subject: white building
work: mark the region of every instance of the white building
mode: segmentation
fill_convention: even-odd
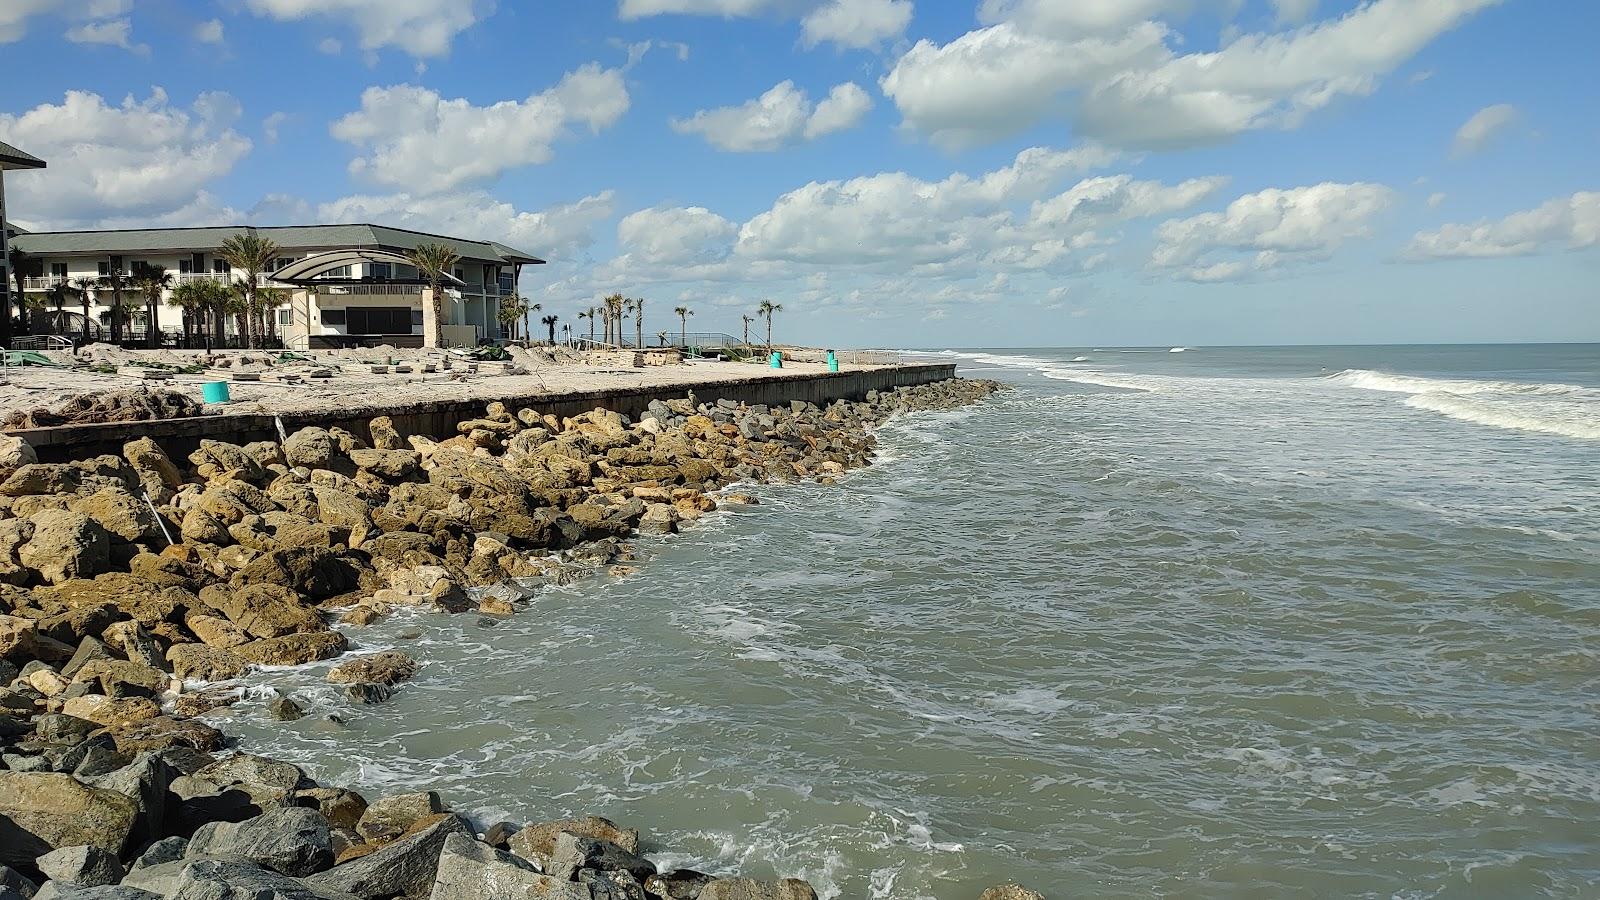
[[[498,314],[502,301],[515,295],[521,266],[543,264],[543,260],[493,241],[480,241],[366,224],[269,227],[224,227],[19,233],[13,242],[23,253],[24,288],[33,304],[36,334],[48,330],[74,338],[83,334],[82,295],[76,287],[91,279],[89,327],[90,339],[106,339],[113,292],[101,280],[116,272],[134,276],[157,265],[173,276],[174,284],[202,280],[234,285],[241,279],[219,255],[223,241],[249,232],[271,240],[283,249],[271,270],[258,276],[258,286],[283,291],[273,322],[287,347],[312,349],[361,343],[418,346],[422,343],[425,279],[397,258],[422,244],[445,244],[460,256],[447,289],[444,316],[447,343],[461,345],[503,337]],[[272,274],[304,259],[336,251],[350,251],[352,262],[317,275],[312,285],[275,282]],[[147,334],[146,300],[130,288],[123,289],[127,341],[143,342]],[[164,304],[157,309],[158,327],[171,342],[184,332],[182,311]],[[225,333],[235,333],[230,320]],[[365,257],[388,258],[382,263]]]

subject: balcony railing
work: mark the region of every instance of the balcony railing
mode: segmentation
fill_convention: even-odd
[[[35,276],[24,278],[24,290],[49,290],[60,284],[69,282],[69,278],[62,276]]]

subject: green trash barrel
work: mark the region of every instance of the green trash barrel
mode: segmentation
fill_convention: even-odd
[[[840,372],[839,363],[835,351],[829,349],[826,354],[828,370],[831,372]]]
[[[203,398],[205,403],[226,403],[230,401],[230,394],[228,382],[217,381],[203,383]]]
[[[780,351],[773,351],[770,356],[770,364],[771,368],[778,369],[782,368],[782,356]]]

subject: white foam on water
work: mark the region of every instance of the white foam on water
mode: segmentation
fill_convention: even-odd
[[[990,365],[1012,368],[1030,369],[1048,378],[1139,392],[1154,392],[1158,390],[1161,379],[1104,372],[1032,356],[945,351],[945,355],[950,355]],[[1088,362],[1085,357],[1077,357],[1071,363]]]
[[[1558,435],[1583,440],[1600,440],[1600,390],[1569,384],[1433,378],[1355,369],[1329,376],[1330,381],[1358,389],[1408,395],[1402,402],[1410,408],[1438,413],[1456,420],[1501,429]]]

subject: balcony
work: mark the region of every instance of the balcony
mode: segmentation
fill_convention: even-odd
[[[230,285],[244,281],[242,274],[227,272],[222,273],[214,272],[189,272],[187,273],[175,273],[176,283],[202,282],[207,281]],[[258,273],[256,281],[257,286],[263,287],[272,286],[269,275],[265,273]]]
[[[48,291],[61,284],[70,282],[70,278],[66,276],[36,276],[24,278],[23,290],[28,291]]]

